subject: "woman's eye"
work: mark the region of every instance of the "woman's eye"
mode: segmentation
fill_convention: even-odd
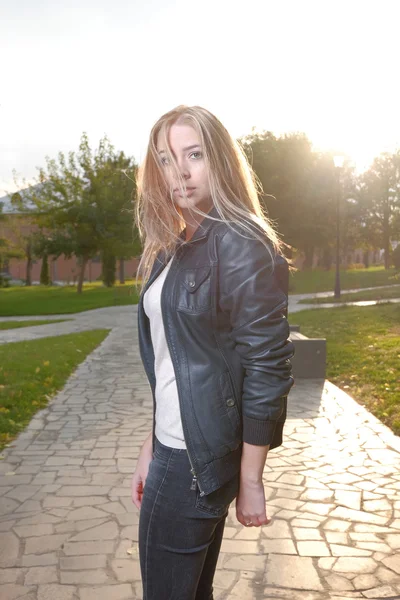
[[[194,155],[198,155],[197,158],[201,158],[202,157],[202,153],[199,151],[195,151],[197,152],[194,152],[189,156],[193,157]]]
[[[168,159],[164,157],[163,156],[160,160],[161,164],[164,165],[168,164]]]

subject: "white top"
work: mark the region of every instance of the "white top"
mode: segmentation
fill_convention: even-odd
[[[150,329],[155,358],[155,366],[156,386],[155,390],[156,402],[155,435],[161,443],[169,447],[182,449],[186,448],[182,426],[178,393],[174,369],[166,339],[161,310],[161,291],[167,274],[172,262],[173,256],[170,261],[144,294],[143,302],[144,310],[150,321]]]

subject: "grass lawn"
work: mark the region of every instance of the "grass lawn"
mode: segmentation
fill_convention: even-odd
[[[6,330],[10,329],[21,328],[31,326],[35,326],[47,324],[56,323],[67,321],[72,319],[55,319],[53,320],[34,320],[14,321],[10,321],[0,322],[0,330]]]
[[[35,413],[46,406],[50,398],[63,387],[70,375],[85,358],[90,353],[103,341],[108,334],[110,330],[101,329],[53,337],[44,338],[37,340],[9,343],[0,346],[0,450],[15,437],[28,424]]]
[[[99,282],[84,285],[82,294],[77,295],[76,286],[45,286],[13,287],[0,289],[0,316],[21,316],[75,313],[103,307],[123,305],[136,304],[138,300],[135,282],[131,280],[124,285],[117,284],[111,288],[106,288]]]
[[[365,307],[344,306],[330,309],[314,309],[301,311],[291,316],[291,323],[300,325],[302,334],[311,337],[325,337],[327,341],[327,378],[339,387],[345,390],[357,401],[363,405],[393,431],[396,435],[400,435],[400,381],[399,377],[400,355],[400,304],[387,304]]]
[[[400,282],[399,276],[395,279],[396,271],[394,267],[386,271],[382,266],[365,269],[345,270],[340,271],[341,290],[396,284]],[[313,293],[329,291],[333,291],[335,284],[335,268],[328,271],[320,269],[312,269],[314,270],[298,271],[289,276],[289,292],[292,294]]]
[[[390,288],[382,288],[367,290],[363,292],[348,293],[346,294],[341,293],[341,297],[339,301],[334,297],[316,298],[299,300],[299,303],[315,304],[328,303],[338,303],[348,301],[361,301],[376,300],[396,298],[400,298],[400,284],[391,286]]]

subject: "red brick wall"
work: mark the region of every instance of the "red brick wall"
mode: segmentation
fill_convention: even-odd
[[[0,238],[4,238],[9,240],[18,247],[24,244],[23,237],[24,236],[38,227],[30,222],[29,217],[25,217],[21,215],[13,215],[9,214],[4,221],[0,222]],[[52,281],[70,282],[72,283],[78,279],[79,269],[76,258],[67,259],[62,256],[54,261],[49,256],[49,274]],[[20,259],[10,259],[9,266],[9,272],[13,278],[22,279],[26,279],[26,266],[27,262],[26,258]],[[96,280],[101,274],[101,262],[92,260],[88,262],[85,271],[85,281],[91,282]],[[126,280],[135,277],[140,258],[133,258],[124,262],[124,271]],[[33,263],[31,271],[31,282],[40,282],[40,275],[42,259],[38,259]],[[119,262],[117,262],[116,277],[119,281]]]

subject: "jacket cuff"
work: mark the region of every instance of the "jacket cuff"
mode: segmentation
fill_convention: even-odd
[[[255,445],[265,446],[270,445],[270,450],[279,446],[282,445],[283,440],[282,439],[284,421],[266,421],[254,419],[243,415],[243,442]]]

